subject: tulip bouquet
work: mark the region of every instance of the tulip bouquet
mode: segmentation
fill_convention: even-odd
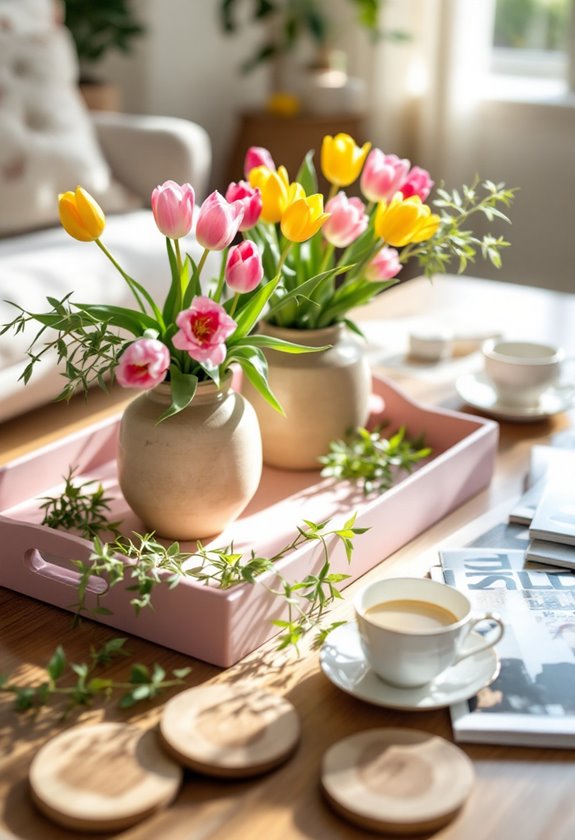
[[[262,199],[261,220],[246,233],[261,249],[265,271],[271,277],[281,264],[283,279],[271,295],[267,320],[285,328],[316,329],[344,321],[357,332],[347,313],[400,281],[401,266],[414,259],[428,277],[445,270],[457,259],[460,273],[479,251],[496,266],[500,266],[500,250],[509,244],[502,238],[486,234],[481,240],[465,227],[473,213],[509,221],[497,205],[509,206],[514,191],[488,181],[449,192],[440,188],[433,203],[438,213],[425,203],[434,184],[426,170],[366,143],[360,148],[348,134],[324,137],[321,150],[321,171],[331,186],[324,208],[324,197],[317,193],[317,179],[311,152],[305,158],[293,184],[284,166],[276,166],[268,150],[256,146],[246,154],[245,173],[247,181],[233,187],[245,194],[258,188]],[[363,198],[349,197],[344,190],[358,180]]]
[[[234,363],[240,366],[248,380],[274,409],[282,411],[267,382],[267,366],[263,347],[291,353],[310,352],[316,350],[279,339],[250,334],[282,278],[282,258],[273,272],[265,277],[260,248],[249,238],[230,247],[234,239],[258,223],[262,207],[260,191],[231,185],[227,200],[215,190],[197,209],[193,186],[167,181],[152,192],[151,205],[156,225],[165,237],[172,281],[162,306],[155,301],[147,289],[126,273],[101,240],[107,220],[97,202],[82,188],[59,195],[59,213],[62,226],[75,240],[95,242],[127,284],[134,298],[135,308],[72,302],[68,293],[61,301],[49,296],[50,312],[34,313],[20,309],[20,314],[0,331],[22,332],[30,322],[41,325],[28,350],[30,360],[21,377],[26,383],[45,354],[55,350],[68,381],[59,398],[68,398],[80,388],[85,394],[94,383],[104,388],[111,375],[122,387],[146,390],[168,380],[171,390],[171,404],[159,419],[163,420],[185,408],[192,401],[199,381],[213,380],[218,387],[225,372]],[[197,263],[190,254],[182,254],[180,240],[193,229],[203,251]],[[202,275],[208,256],[214,251],[223,254],[218,277],[205,279]],[[297,297],[295,292],[283,300]]]
[[[283,165],[277,168],[268,150],[253,146],[246,155],[245,180],[229,184],[224,197],[216,190],[197,208],[193,186],[167,181],[152,192],[151,205],[156,226],[165,237],[172,283],[163,304],[155,301],[149,291],[125,272],[101,240],[107,220],[95,200],[81,187],[59,196],[59,216],[65,230],[78,241],[94,241],[126,282],[133,296],[135,308],[73,302],[69,294],[60,300],[49,297],[50,310],[41,314],[24,311],[0,330],[22,332],[30,322],[41,325],[28,350],[30,360],[21,377],[26,382],[45,353],[55,350],[68,382],[59,397],[66,398],[97,383],[103,388],[111,376],[126,388],[150,389],[165,381],[170,383],[171,403],[160,420],[179,412],[192,401],[199,381],[213,380],[217,386],[232,363],[240,366],[247,379],[274,409],[283,411],[268,384],[266,349],[299,354],[321,350],[253,332],[262,317],[280,326],[314,330],[343,321],[357,331],[347,312],[397,283],[402,265],[415,258],[427,276],[446,269],[455,256],[462,271],[478,250],[498,266],[501,248],[509,243],[488,234],[480,240],[464,227],[472,214],[483,213],[488,219],[507,218],[496,205],[509,205],[514,191],[488,181],[470,186],[451,193],[440,189],[434,202],[437,214],[425,202],[433,185],[428,172],[366,143],[360,148],[348,134],[324,137],[321,152],[321,169],[331,188],[324,208],[324,196],[318,192],[312,152],[308,153],[293,183]],[[192,231],[203,251],[197,262],[182,250],[180,240]],[[210,277],[205,267],[209,254],[221,254],[220,270]],[[364,201],[342,191],[359,178]]]

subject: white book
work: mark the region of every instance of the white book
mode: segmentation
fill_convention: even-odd
[[[531,449],[529,470],[525,480],[526,491],[518,501],[509,514],[508,521],[514,524],[530,524],[540,501],[548,481],[562,477],[575,476],[575,450],[571,450],[543,445],[534,445]]]
[[[575,476],[565,480],[554,476],[546,485],[533,517],[529,530],[530,538],[534,540],[543,540],[575,546]]]
[[[525,560],[532,562],[571,569],[575,569],[575,546],[566,545],[551,541],[535,539],[530,541],[525,552]]]
[[[575,747],[575,574],[557,568],[524,568],[523,551],[491,548],[443,549],[439,552],[444,581],[465,593],[477,610],[493,610],[500,614],[505,624],[505,634],[496,647],[501,664],[499,675],[474,698],[454,705],[450,709],[454,739],[459,742],[467,742],[549,747],[571,748]]]
[[[523,494],[509,514],[508,519],[509,523],[515,524],[530,525],[532,521],[536,509],[540,501],[546,486],[547,480],[545,476],[543,476]]]

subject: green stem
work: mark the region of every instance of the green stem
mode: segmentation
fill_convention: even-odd
[[[335,245],[328,243],[326,248],[317,274],[323,273],[327,268],[329,262],[335,250]]]
[[[198,277],[199,278],[205,264],[207,257],[210,252],[209,249],[205,248],[203,253],[200,259],[197,267]]]
[[[237,306],[238,300],[239,302],[240,293],[236,292],[233,299],[230,309],[229,314],[231,318],[234,314]]]
[[[141,300],[137,290],[131,277],[129,277],[99,238],[94,241],[118,271],[129,286],[135,298],[138,305],[143,313],[147,313],[145,307]]]
[[[176,257],[178,269],[180,276],[182,272],[182,260],[179,239],[175,239],[174,242]]]
[[[288,255],[290,251],[294,244],[294,242],[288,242],[284,250],[281,254],[278,264],[277,268],[276,277],[280,275]]]
[[[214,300],[219,303],[222,295],[225,282],[225,270],[227,261],[227,257],[229,249],[227,246],[222,253],[222,256],[219,276],[218,281],[214,295]],[[203,265],[202,261],[200,261],[200,265],[204,266]],[[200,267],[198,267],[198,272],[200,271]]]
[[[330,187],[329,193],[328,196],[327,201],[331,200],[337,193],[339,188],[337,184],[332,183]]]

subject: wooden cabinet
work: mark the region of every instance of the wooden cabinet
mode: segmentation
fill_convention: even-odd
[[[365,119],[363,115],[349,114],[323,116],[301,115],[290,117],[283,117],[263,112],[246,112],[241,114],[239,124],[228,163],[227,181],[237,181],[244,177],[243,168],[245,153],[250,146],[261,146],[269,149],[276,164],[286,166],[290,179],[294,179],[298,169],[307,151],[313,148],[317,152],[314,159],[319,172],[319,157],[322,139],[327,134],[334,135],[341,132],[348,133],[359,143],[365,142]]]

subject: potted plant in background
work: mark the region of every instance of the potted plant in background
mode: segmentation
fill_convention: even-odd
[[[296,93],[301,96],[307,109],[311,112],[330,110],[341,113],[357,110],[353,100],[358,99],[361,80],[350,80],[347,75],[347,56],[337,45],[340,34],[338,27],[345,29],[340,20],[341,14],[334,15],[333,4],[327,0],[252,0],[249,22],[264,27],[262,42],[242,64],[242,72],[248,72],[265,63],[269,63],[271,70],[271,95]],[[408,36],[406,32],[395,30],[381,30],[379,24],[380,12],[386,0],[348,0],[350,8],[358,25],[368,31],[374,39],[383,37],[395,40],[405,40]],[[238,13],[246,5],[245,0],[220,0],[220,15],[223,31],[231,35],[238,31]],[[294,77],[294,68],[284,66],[286,57],[294,54],[300,46],[311,47],[311,57],[299,75],[299,86]],[[320,84],[325,74],[325,85]],[[322,95],[320,102],[317,95],[320,91]],[[293,90],[294,86],[302,90]]]
[[[130,53],[135,40],[145,34],[145,28],[138,20],[128,0],[61,0],[64,12],[64,23],[70,31],[75,44],[81,68],[80,89],[89,108],[93,110],[118,110],[120,106],[120,96],[118,88],[115,84],[102,81],[94,72],[94,67],[110,52],[117,51],[126,55]]]

